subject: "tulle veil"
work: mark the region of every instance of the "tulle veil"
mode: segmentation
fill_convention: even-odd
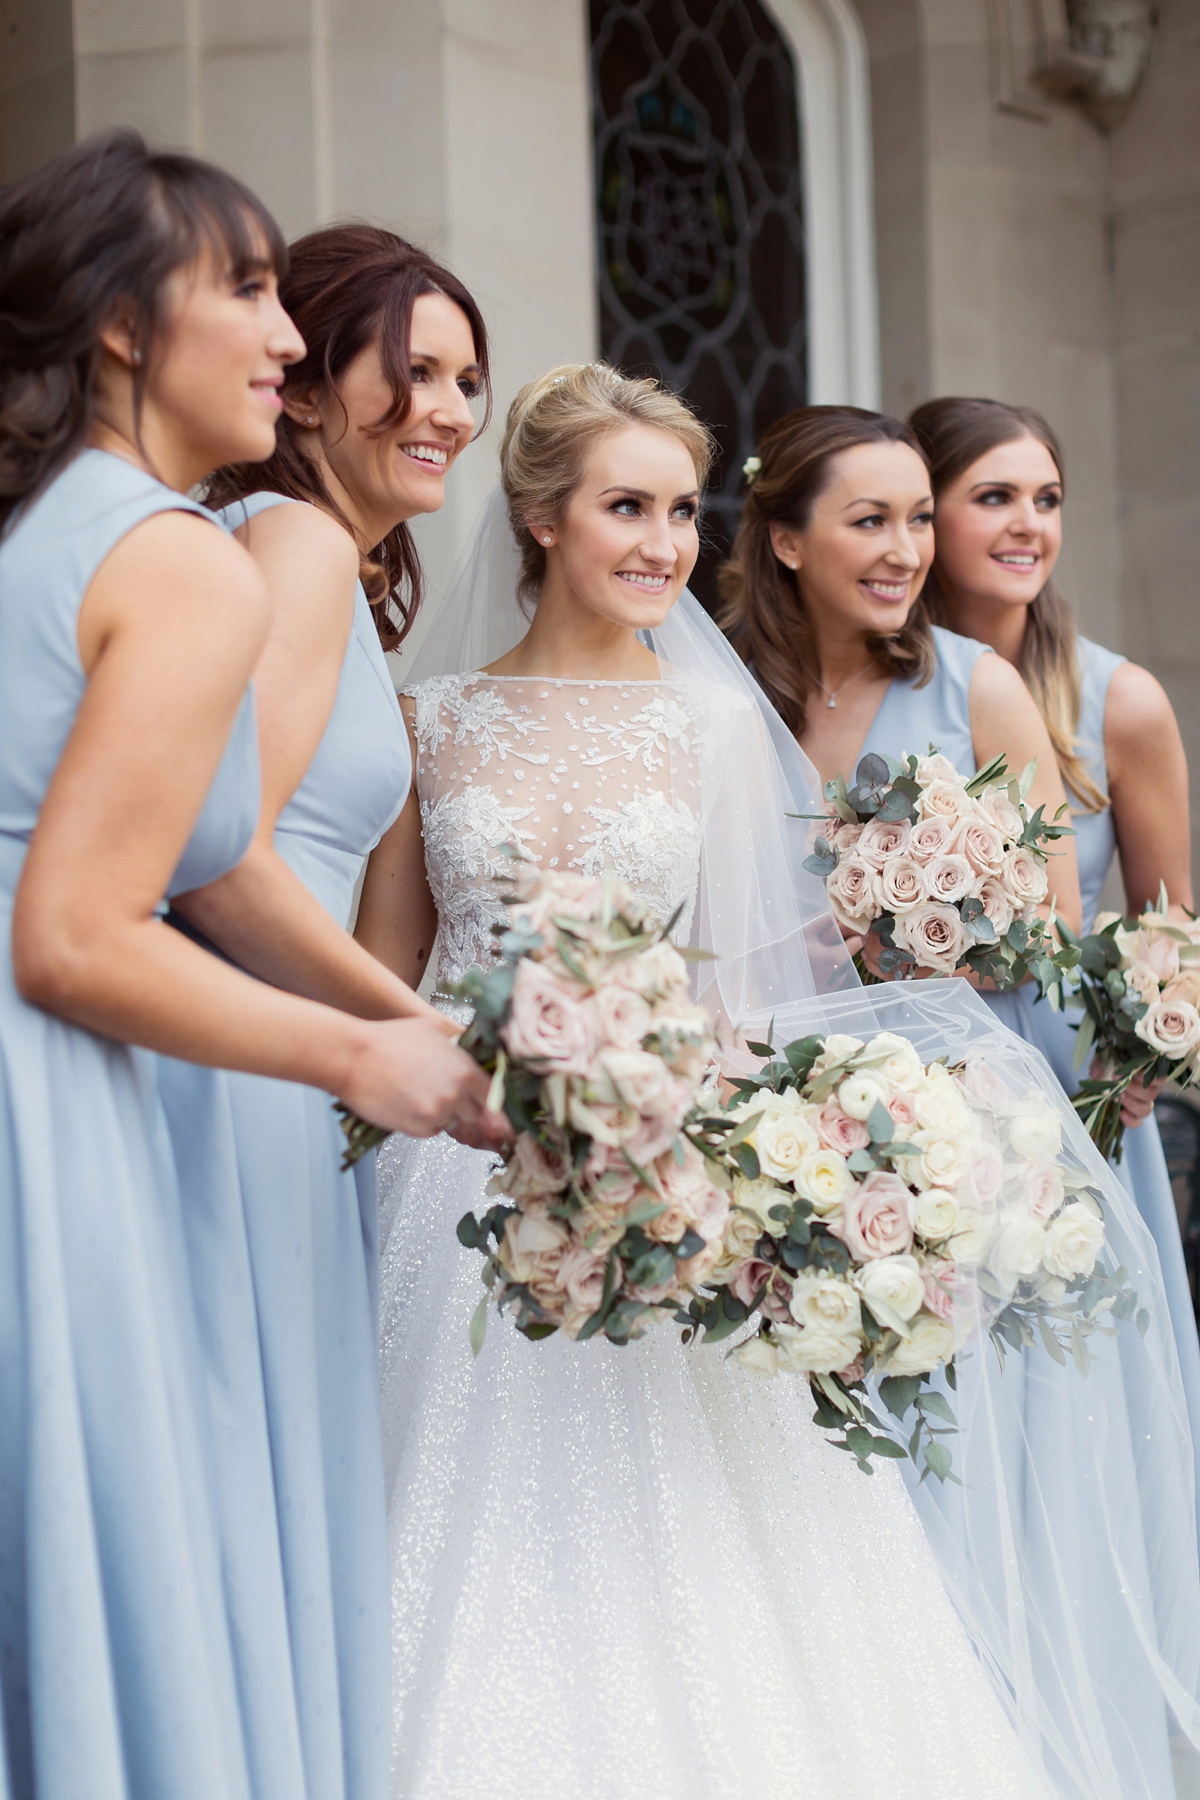
[[[762,1038],[773,1026],[776,1044],[807,1033],[896,1031],[910,1037],[923,1057],[981,1055],[1016,1094],[1040,1091],[1062,1117],[1064,1147],[1104,1194],[1109,1251],[1125,1268],[1150,1319],[1144,1337],[1127,1325],[1112,1339],[1093,1338],[1094,1358],[1087,1376],[1038,1349],[1001,1364],[985,1337],[959,1353],[955,1463],[962,1485],[905,1475],[958,1615],[1035,1767],[1060,1800],[1161,1800],[1200,1789],[1200,1606],[1193,1449],[1157,1251],[1131,1200],[1093,1147],[1044,1058],[1000,1024],[967,983],[956,979],[861,987],[827,907],[822,883],[803,867],[809,829],[796,817],[822,808],[817,773],[719,631],[688,592],[647,638],[666,679],[699,685],[717,731],[702,771],[703,853],[692,940],[716,953],[698,966],[697,990],[736,1038]],[[482,669],[520,641],[530,621],[517,598],[519,561],[500,488],[490,496],[440,607],[405,675],[406,682]]]

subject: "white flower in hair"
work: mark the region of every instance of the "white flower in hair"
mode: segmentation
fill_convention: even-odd
[[[762,465],[761,459],[755,455],[746,459],[742,467],[742,473],[748,484],[752,484],[761,471]]]

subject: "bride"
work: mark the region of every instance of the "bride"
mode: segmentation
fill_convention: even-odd
[[[1055,1426],[1037,1469],[1004,1411],[1003,1384],[982,1354],[961,1356],[959,1461],[968,1479],[952,1503],[908,1490],[892,1464],[867,1479],[815,1429],[803,1381],[762,1379],[662,1328],[632,1346],[528,1342],[499,1319],[473,1363],[467,1328],[479,1297],[478,1262],[455,1241],[456,1220],[482,1201],[492,1159],[463,1143],[393,1138],[382,1154],[382,1377],[391,1551],[394,1675],[394,1793],[409,1800],[750,1800],[963,1800],[1169,1800],[1172,1749],[1199,1742],[1197,1581],[1185,1417],[1169,1333],[1152,1317],[1136,1382],[1139,1447],[1126,1434],[1126,1348],[1099,1356],[1087,1386],[1049,1361],[1024,1383],[1020,1417]],[[682,908],[675,937],[718,949],[699,979],[700,998],[728,1023],[759,1037],[778,1013],[780,1042],[806,1028],[906,1031],[926,1057],[970,1045],[1052,1094],[1050,1076],[957,982],[859,992],[783,815],[812,809],[811,769],[684,588],[695,562],[710,439],[683,404],[653,384],[592,364],[552,372],[514,402],[502,453],[503,497],[493,501],[404,701],[416,757],[415,797],[371,859],[357,930],[365,945],[415,985],[437,938],[442,981],[488,959],[512,842],[543,865],[619,872],[665,917]],[[1162,1285],[1152,1253],[1109,1180],[1109,1237],[1154,1313]],[[1082,1549],[1089,1592],[1073,1589]],[[1070,1148],[1102,1170],[1076,1132]]]

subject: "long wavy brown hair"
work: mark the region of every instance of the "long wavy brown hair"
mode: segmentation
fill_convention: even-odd
[[[373,342],[378,346],[383,373],[392,390],[392,404],[374,427],[380,435],[401,424],[412,404],[410,341],[413,304],[422,295],[441,294],[455,303],[468,319],[487,407],[483,425],[490,416],[491,397],[487,330],[476,301],[458,278],[426,252],[384,228],[350,222],[313,232],[290,246],[288,271],[279,291],[282,302],[306,341],[306,355],[285,372],[284,393],[320,388],[336,402],[338,382],[354,359]],[[210,506],[224,506],[258,491],[276,492],[321,507],[354,535],[348,519],[332,498],[318,466],[302,447],[305,434],[284,413],[279,423],[277,451],[266,463],[225,466],[209,480],[203,497]],[[423,582],[418,553],[408,523],[400,523],[360,559],[360,574],[384,650],[396,649],[411,628],[422,600]]]
[[[148,371],[166,330],[165,289],[170,275],[210,251],[238,280],[266,263],[282,276],[288,263],[285,242],[273,218],[252,192],[224,170],[186,155],[150,152],[137,132],[119,129],[89,138],[56,156],[29,176],[0,190],[0,530],[20,505],[36,497],[86,443],[94,422],[96,379],[103,352],[100,333],[119,318],[129,321],[139,359],[134,366],[134,418],[140,421]]]
[[[924,453],[910,428],[896,418],[848,406],[813,406],[799,409],[781,418],[764,435],[732,553],[717,576],[723,604],[717,619],[791,731],[799,736],[805,728],[809,698],[817,684],[818,648],[801,572],[792,572],[778,559],[771,544],[770,524],[776,522],[803,530],[810,521],[814,502],[830,481],[835,458],[860,444],[904,443],[924,460]],[[919,597],[898,633],[869,636],[866,649],[886,674],[926,685],[934,673],[936,655],[928,618]]]
[[[1081,810],[1099,812],[1109,805],[1108,797],[1091,778],[1076,748],[1082,696],[1077,649],[1078,629],[1069,605],[1052,580],[1048,580],[1029,607],[1018,667],[1045,720],[1065,787]],[[1060,442],[1044,417],[1032,408],[976,398],[942,397],[916,407],[908,420],[929,462],[936,510],[938,497],[981,457],[999,445],[1030,435],[1049,451],[1065,489],[1064,462]],[[928,612],[935,623],[956,629],[935,558],[924,592]]]

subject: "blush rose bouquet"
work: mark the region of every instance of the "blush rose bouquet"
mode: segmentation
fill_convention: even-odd
[[[1021,984],[1033,970],[1051,980],[1055,944],[1037,909],[1049,893],[1045,845],[1072,831],[1069,825],[1045,821],[1041,806],[1032,815],[1024,802],[1037,767],[1032,762],[1019,779],[1011,776],[1001,755],[968,780],[932,746],[928,756],[909,755],[900,762],[871,753],[860,760],[853,788],[839,775],[824,787],[829,810],[819,817],[825,828],[804,866],[824,878],[831,911],[841,927],[864,936],[873,931],[883,945],[878,964],[885,974],[903,977],[920,969],[941,976],[968,968],[1003,989]]]
[[[946,1389],[955,1388],[955,1355],[966,1342],[988,1331],[999,1355],[1040,1345],[1060,1364],[1070,1355],[1086,1375],[1091,1333],[1113,1334],[1120,1319],[1149,1324],[1123,1269],[1107,1267],[1102,1204],[1085,1171],[1063,1160],[1060,1115],[1038,1091],[1015,1096],[981,1057],[952,1068],[942,1060],[925,1065],[909,1040],[885,1031],[867,1042],[845,1035],[802,1038],[777,1053],[768,1043],[748,1046],[767,1063],[755,1076],[738,1079],[724,1107],[689,1123],[688,1134],[729,1186],[730,1206],[720,1251],[684,1318],[686,1335],[716,1342],[750,1326],[731,1353],[742,1366],[764,1375],[802,1374],[812,1385],[818,1423],[869,1472],[872,1456],[912,1457],[924,1473],[950,1477],[953,1457],[944,1439],[957,1428]],[[874,1397],[896,1423],[881,1423]]]
[[[1108,913],[1097,916],[1093,933],[1078,940],[1059,921],[1059,930],[1067,949],[1041,988],[1057,1011],[1082,1004],[1082,1013],[1076,1024],[1075,1070],[1082,1068],[1090,1053],[1099,1060],[1100,1074],[1082,1080],[1072,1101],[1103,1156],[1121,1161],[1124,1129],[1120,1114],[1122,1096],[1137,1080],[1148,1086],[1164,1076],[1185,1087],[1200,1082],[1200,920],[1173,921],[1169,916],[1165,887],[1155,906],[1134,917]]]
[[[499,955],[495,967],[470,971],[448,996],[469,1003],[474,1014],[459,1043],[493,1076],[489,1104],[507,1115],[516,1136],[488,1190],[495,1202],[481,1217],[468,1212],[457,1226],[460,1242],[483,1253],[485,1292],[471,1325],[473,1348],[482,1342],[490,1305],[509,1312],[518,1330],[534,1340],[560,1330],[576,1341],[598,1336],[624,1344],[685,1305],[719,1256],[730,1200],[681,1128],[693,1109],[716,1048],[708,1015],[690,1000],[686,958],[670,942],[671,923],[660,924],[618,878],[526,870],[507,906],[507,921],[495,928]]]

